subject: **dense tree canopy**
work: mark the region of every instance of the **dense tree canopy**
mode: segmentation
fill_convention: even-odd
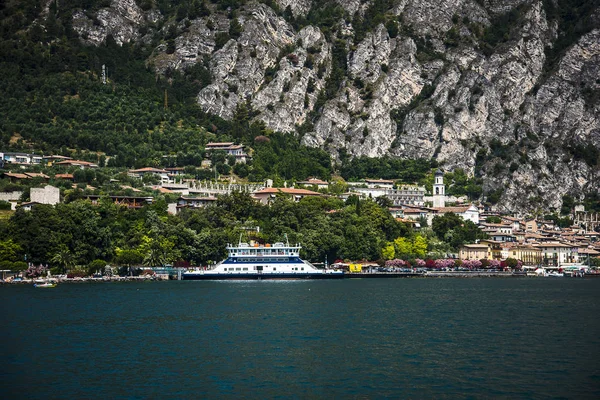
[[[271,206],[261,205],[246,194],[235,193],[219,198],[215,205],[195,210],[188,209],[175,216],[166,214],[166,202],[159,200],[141,209],[131,210],[114,204],[107,198],[94,205],[87,201],[79,200],[55,206],[41,205],[33,207],[31,211],[17,210],[8,221],[0,222],[0,233],[10,232],[10,239],[0,242],[0,251],[10,261],[26,260],[37,263],[48,263],[62,271],[77,266],[98,266],[100,259],[128,267],[143,265],[157,266],[185,260],[198,265],[224,258],[226,244],[238,242],[241,233],[245,240],[253,239],[263,242],[281,241],[286,233],[291,242],[302,243],[302,256],[313,261],[333,261],[337,258],[380,260],[382,246],[400,237],[412,238],[413,232],[409,227],[395,220],[385,208],[370,200],[360,201],[347,204],[336,198],[318,197],[306,198],[296,203],[284,197],[277,198]]]

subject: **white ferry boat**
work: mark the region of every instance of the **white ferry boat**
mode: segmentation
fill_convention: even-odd
[[[228,257],[211,268],[205,269],[199,268],[182,273],[182,279],[187,280],[213,280],[236,279],[335,279],[344,277],[344,272],[331,269],[319,269],[299,257],[300,245],[291,246],[280,242],[274,244],[258,245],[251,246],[247,243],[240,242],[237,246],[227,245]]]

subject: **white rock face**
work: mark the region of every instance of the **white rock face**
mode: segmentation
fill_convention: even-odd
[[[295,17],[300,16],[305,16],[313,5],[311,0],[278,0],[277,3],[280,9],[285,10],[289,6],[292,12]]]
[[[578,153],[577,146],[595,145],[600,148],[600,107],[597,94],[600,89],[600,30],[589,31],[563,55],[556,68],[547,70],[545,50],[557,38],[557,24],[548,22],[542,0],[397,0],[386,15],[398,23],[398,35],[392,38],[385,25],[372,26],[360,43],[354,43],[353,13],[363,15],[373,2],[354,0],[335,0],[347,13],[328,33],[310,24],[296,32],[290,23],[264,4],[251,1],[234,13],[243,31],[218,49],[216,38],[230,30],[229,15],[211,5],[211,16],[178,22],[174,53],[167,55],[167,42],[161,41],[148,61],[159,74],[170,69],[182,70],[201,62],[209,68],[213,82],[199,92],[197,100],[202,109],[230,120],[241,102],[249,102],[269,129],[294,133],[300,125],[311,130],[301,138],[306,145],[324,148],[337,158],[341,149],[351,156],[394,156],[406,158],[437,158],[447,171],[458,167],[485,177],[484,192],[503,190],[501,205],[514,211],[559,207],[562,195],[598,190],[598,166]],[[140,27],[164,18],[155,10],[142,12],[133,0],[114,0],[110,7],[100,10],[93,20],[83,11],[74,14],[73,26],[89,43],[100,44],[110,33],[119,44],[138,39],[150,44],[152,32],[140,38]],[[482,31],[497,17],[518,7],[519,15],[502,43],[483,52]],[[316,103],[333,71],[334,47],[347,53],[344,75],[323,102]],[[280,11],[289,6],[296,20],[322,4],[307,0],[277,0]],[[171,17],[159,32],[164,36],[174,21]]]
[[[97,45],[103,43],[108,35],[112,35],[116,43],[120,45],[129,42],[134,41],[140,38],[139,27],[148,22],[154,22],[156,15],[152,13],[144,13],[134,0],[113,0],[110,7],[102,9],[98,11],[94,20],[90,19],[83,10],[73,13],[73,28],[77,32],[89,43]]]

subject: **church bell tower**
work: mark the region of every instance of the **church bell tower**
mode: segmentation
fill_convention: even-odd
[[[433,208],[441,207],[445,207],[445,187],[443,177],[443,173],[439,168],[435,173],[434,179],[433,190]]]

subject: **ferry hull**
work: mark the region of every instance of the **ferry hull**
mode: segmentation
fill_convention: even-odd
[[[328,279],[343,279],[345,274],[301,274],[283,273],[281,274],[183,274],[182,279],[185,280],[305,280]]]

